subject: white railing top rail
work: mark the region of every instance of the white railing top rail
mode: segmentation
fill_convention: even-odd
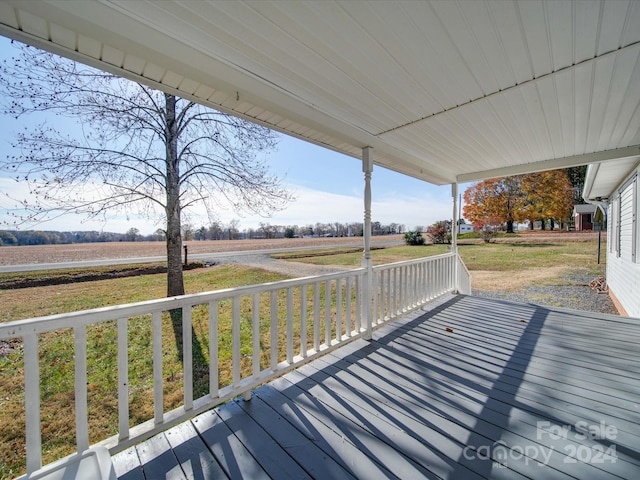
[[[414,259],[409,260],[405,260],[374,266],[373,271],[384,270],[407,265],[421,264],[426,263],[437,262],[438,260],[454,256],[456,254],[449,252],[451,253],[447,253]]]

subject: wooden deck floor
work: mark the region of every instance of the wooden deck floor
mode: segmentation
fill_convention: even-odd
[[[252,401],[239,400],[215,409],[113,457],[119,479],[228,478],[334,478],[444,478],[449,479],[516,478],[640,479],[640,320],[529,305],[471,296],[451,296],[376,332],[373,342],[357,341],[254,392]]]

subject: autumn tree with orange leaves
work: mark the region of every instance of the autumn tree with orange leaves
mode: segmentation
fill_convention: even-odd
[[[521,185],[523,195],[527,198],[524,207],[524,214],[532,230],[534,221],[541,220],[541,229],[545,228],[545,220],[549,219],[551,230],[557,220],[561,225],[569,218],[574,204],[573,191],[566,170],[551,170],[522,176]]]
[[[563,222],[569,217],[573,203],[573,194],[566,170],[554,170],[516,176],[495,178],[482,181],[468,188],[464,193],[465,205],[463,211],[464,217],[478,226],[482,228],[485,224],[498,222],[506,224],[506,232],[513,233],[513,224],[528,221],[532,226],[534,221],[539,220],[545,221],[551,219],[553,229],[553,221]]]
[[[468,188],[464,193],[465,205],[463,211],[464,217],[482,228],[485,224],[497,222],[506,223],[508,233],[513,233],[513,224],[524,220],[522,215],[524,200],[520,187],[521,176],[511,176],[484,180]]]

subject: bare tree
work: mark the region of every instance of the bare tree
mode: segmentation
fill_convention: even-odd
[[[226,205],[236,210],[265,215],[286,205],[292,198],[277,178],[269,173],[261,156],[275,147],[278,137],[269,129],[121,78],[30,47],[20,46],[18,55],[0,68],[0,81],[5,113],[18,118],[32,113],[45,112],[47,121],[19,133],[12,145],[17,153],[0,161],[0,169],[11,172],[17,180],[29,184],[30,198],[19,199],[26,214],[16,218],[17,222],[45,220],[62,213],[74,212],[107,219],[117,213],[141,213],[151,216],[162,215],[166,224],[168,275],[167,296],[184,294],[181,257],[182,247],[182,211],[197,204],[204,205],[210,214]],[[50,119],[76,119],[77,125],[74,132],[61,132]]]
[[[239,228],[240,224],[239,220],[235,219],[232,219],[228,224],[227,228],[228,232],[229,240],[235,240],[239,238]]]

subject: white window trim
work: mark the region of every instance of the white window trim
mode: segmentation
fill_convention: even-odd
[[[629,177],[625,181],[619,188],[616,193],[616,199],[617,203],[616,207],[615,232],[616,237],[615,240],[616,258],[621,256],[621,223],[622,194],[630,185],[632,188],[631,193],[632,215],[631,222],[632,220],[631,231],[632,236],[631,243],[631,256],[630,261],[637,264],[640,260],[640,256],[637,255],[638,235],[638,223],[637,219],[638,207],[638,172],[636,171]]]

